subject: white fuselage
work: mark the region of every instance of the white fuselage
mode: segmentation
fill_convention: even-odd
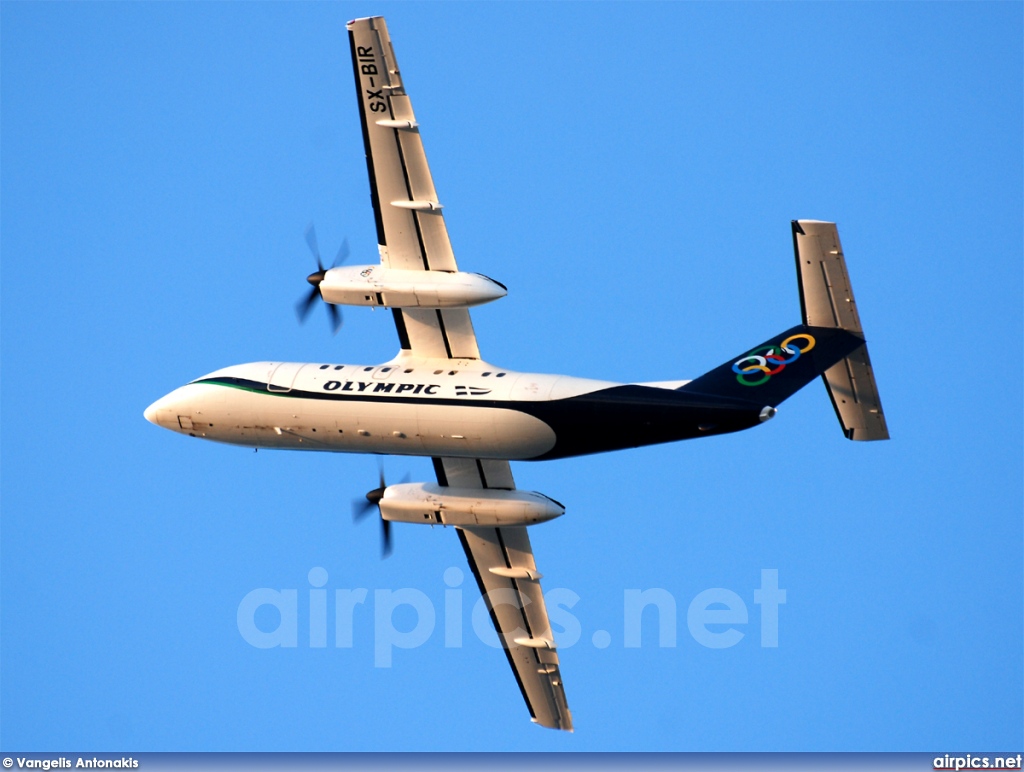
[[[476,360],[419,360],[403,357],[382,365],[258,362],[224,368],[181,387],[154,403],[144,414],[149,421],[182,434],[252,447],[408,455],[508,459],[530,459],[552,450],[557,437],[549,425],[535,416],[501,404],[560,400],[612,387],[619,384],[564,376],[514,372]]]

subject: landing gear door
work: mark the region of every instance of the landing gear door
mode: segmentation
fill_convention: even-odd
[[[296,376],[305,363],[289,363],[271,363],[270,372],[268,376],[268,391],[278,393],[285,393],[292,390]]]

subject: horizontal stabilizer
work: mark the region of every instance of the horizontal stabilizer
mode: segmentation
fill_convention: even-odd
[[[864,338],[863,332],[835,223],[808,220],[792,221],[792,230],[800,291],[801,309],[805,326],[840,328]],[[880,440],[889,438],[888,431],[867,349],[866,343],[824,371],[823,378],[846,437],[852,440]]]
[[[826,371],[823,377],[838,418],[848,439],[855,440],[875,440],[890,439],[870,361],[866,343]]]

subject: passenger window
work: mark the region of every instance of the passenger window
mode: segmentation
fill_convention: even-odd
[[[505,372],[501,372],[497,374],[496,377],[500,378],[505,376],[506,374]]]

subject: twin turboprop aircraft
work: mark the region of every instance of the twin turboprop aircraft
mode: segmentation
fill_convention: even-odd
[[[347,23],[380,253],[380,264],[318,270],[307,279],[315,287],[305,309],[319,296],[325,303],[390,307],[401,347],[395,359],[380,365],[262,362],[226,367],[172,391],[145,410],[146,420],[180,434],[250,447],[432,457],[437,482],[385,485],[367,494],[368,506],[377,505],[386,533],[391,521],[454,526],[533,720],[545,727],[573,730],[559,663],[527,528],[564,514],[564,506],[543,494],[516,490],[509,461],[554,459],[733,432],[757,426],[775,415],[777,405],[818,376],[822,376],[847,439],[882,440],[889,437],[835,224],[804,219],[792,223],[803,321],[691,381],[628,384],[513,371],[482,360],[467,308],[505,296],[506,287],[482,275],[458,271],[409,97],[404,87],[383,17],[372,17]]]

